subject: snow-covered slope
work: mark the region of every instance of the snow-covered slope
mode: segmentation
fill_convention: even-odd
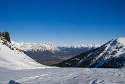
[[[107,43],[105,45],[101,46],[98,52],[101,50],[103,50],[102,53],[101,53],[97,56],[95,60],[94,59],[90,65],[90,68],[92,66],[97,67],[106,66],[106,63],[110,63],[112,61],[117,63],[114,63],[118,65],[116,66],[122,66],[123,65],[124,67],[125,63],[125,37],[119,37],[121,38],[113,39]],[[103,60],[98,63],[95,63],[100,60],[103,59]]]
[[[105,44],[96,49],[91,50],[86,52],[74,57],[59,64],[58,66],[61,66],[66,67],[64,66],[70,67],[68,66],[73,67],[73,66],[80,67],[92,67],[90,68],[95,67],[95,68],[100,67],[113,68],[117,68],[125,66],[125,37],[121,37],[119,38],[113,39]]]
[[[8,42],[4,39],[1,40],[1,36],[0,38],[0,67],[2,67],[15,70],[16,69],[29,69],[42,68],[46,68],[46,66],[39,64],[25,54],[20,50],[16,48],[13,46],[12,45],[12,44]]]

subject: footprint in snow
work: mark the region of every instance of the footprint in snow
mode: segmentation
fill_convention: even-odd
[[[91,80],[89,84],[104,84],[104,80],[100,80],[96,79],[97,80]]]

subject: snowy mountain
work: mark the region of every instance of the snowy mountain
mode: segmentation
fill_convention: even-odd
[[[51,43],[44,42],[42,43],[27,43],[23,42],[19,43],[17,42],[11,41],[13,45],[17,47],[22,50],[27,51],[50,51],[53,52],[58,51],[60,50]]]
[[[100,46],[99,44],[89,44],[75,45],[68,45],[70,46],[67,45],[59,47],[54,46],[53,44],[48,42],[47,44],[47,42],[39,43],[30,43],[22,42],[18,43],[20,42],[11,41],[11,42],[13,45],[14,46],[22,50],[27,51],[58,51],[62,48],[96,48]]]
[[[65,46],[57,47],[55,46],[51,43],[43,42],[45,43],[28,43],[22,42],[20,43],[12,41],[12,44],[20,49],[27,52],[25,53],[30,57],[37,61],[38,62],[42,64],[49,65],[50,65],[61,62],[72,57],[77,55],[81,53],[89,50],[94,49],[100,46],[101,45],[94,44],[84,45],[86,44],[82,45],[75,45]]]
[[[105,44],[96,49],[91,50],[83,53],[70,59],[58,64],[57,65],[57,66],[64,67],[87,67],[94,68],[92,67],[96,68],[98,67],[102,68],[100,67],[105,68],[103,67],[110,68],[116,68],[123,67],[125,64],[125,37],[121,37],[119,38],[113,39]]]
[[[12,45],[11,43],[4,39],[4,37],[0,37],[0,67],[4,67],[4,68],[16,70],[19,69],[31,69],[42,68],[46,68],[46,66],[39,64],[35,61],[29,57],[20,50]]]

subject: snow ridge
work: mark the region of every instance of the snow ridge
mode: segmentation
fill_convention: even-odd
[[[103,58],[103,59],[100,63],[95,66],[95,67],[99,67],[105,63],[109,63],[107,62],[112,61],[107,59],[114,58],[120,58],[121,56],[125,56],[125,37],[121,37],[119,38],[113,39],[104,45],[102,45],[104,46],[99,48],[104,48],[105,46],[105,49],[101,54],[97,56],[95,60],[90,64],[91,66],[94,62],[95,64],[99,58]]]

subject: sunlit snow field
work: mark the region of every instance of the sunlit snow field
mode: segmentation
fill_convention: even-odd
[[[124,76],[125,72],[125,69],[100,69],[92,68],[94,69],[88,68],[55,68],[39,69],[16,70],[12,70],[1,68],[0,69],[0,84],[8,84],[10,80],[13,80],[19,83],[24,84],[125,84],[125,74]]]

